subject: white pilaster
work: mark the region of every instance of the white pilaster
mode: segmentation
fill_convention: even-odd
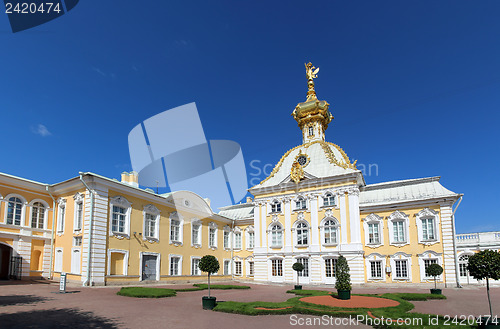
[[[355,189],[349,193],[348,197],[349,203],[349,209],[350,231],[350,243],[361,243],[361,225],[359,205],[359,190]]]
[[[348,238],[347,240],[348,235],[347,228],[347,217],[345,201],[345,195],[342,191],[339,196],[340,219],[341,231],[341,239],[340,243],[343,244],[347,244],[348,242]]]
[[[311,222],[311,226],[312,244],[309,249],[313,252],[318,252],[319,250],[319,231],[318,210],[318,196],[313,194],[310,198],[310,204]]]
[[[254,224],[255,244],[255,248],[258,248],[262,246],[261,237],[262,237],[261,232],[260,210],[260,203],[255,203],[254,208]]]
[[[284,229],[284,243],[285,241],[284,248],[285,252],[291,252],[292,250],[292,245],[291,214],[291,203],[289,198],[285,198],[284,203],[285,226]]]
[[[445,205],[441,207],[441,226],[442,230],[441,234],[443,242],[443,249],[444,271],[446,283],[447,286],[453,286],[456,284],[455,267],[455,260],[453,246],[452,216],[452,209],[451,205]]]
[[[267,229],[266,220],[267,208],[267,204],[263,204],[261,208],[261,228],[262,236],[261,240],[262,246],[263,248],[267,248]]]
[[[21,269],[22,273],[21,276],[24,277],[29,277],[30,275],[31,250],[31,238],[24,237],[20,237],[18,241],[17,248],[17,252],[20,257],[22,257],[22,262]]]
[[[47,278],[49,276],[50,262],[51,252],[51,248],[50,241],[45,241],[45,243],[43,253],[43,263],[42,267],[43,273],[42,271],[42,276]]]

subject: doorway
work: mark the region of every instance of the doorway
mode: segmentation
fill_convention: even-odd
[[[142,280],[157,280],[157,256],[153,255],[142,255]]]
[[[9,272],[10,260],[12,252],[12,248],[6,245],[2,244],[0,244],[0,280],[5,280],[9,279]]]

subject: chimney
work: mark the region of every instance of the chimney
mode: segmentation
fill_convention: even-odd
[[[121,177],[121,182],[124,183],[128,184],[129,179],[129,175],[128,172],[122,172]]]
[[[128,185],[135,187],[139,187],[138,180],[138,173],[134,171],[133,171],[129,173],[127,172],[122,172],[121,177],[121,182]]]
[[[246,203],[250,203],[254,201],[253,200],[252,197],[246,197]]]

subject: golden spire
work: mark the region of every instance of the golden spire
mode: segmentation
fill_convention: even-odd
[[[314,87],[314,83],[313,79],[317,78],[317,74],[319,71],[319,66],[318,68],[314,67],[310,61],[309,63],[305,64],[306,71],[306,75],[308,79],[308,88],[307,97],[306,101],[317,99]]]

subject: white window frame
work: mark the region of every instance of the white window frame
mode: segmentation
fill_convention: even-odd
[[[35,203],[39,203],[43,205],[44,209],[43,214],[43,221],[42,226],[44,226],[40,229],[47,229],[48,213],[50,209],[48,203],[45,201],[41,199],[34,199],[29,203],[30,209],[29,214],[30,212],[29,222],[29,226],[32,228],[39,230],[38,226],[35,228],[32,226],[33,216],[33,208],[35,207]],[[37,225],[39,218],[37,218]],[[36,213],[39,215],[39,212]]]
[[[269,203],[269,213],[272,214],[278,214],[282,213],[283,209],[283,205],[282,204],[278,199],[275,199]],[[274,210],[273,208],[274,206]]]
[[[192,246],[196,248],[201,248],[202,244],[202,230],[203,228],[201,220],[195,218],[191,220],[191,246]],[[197,236],[198,240],[196,241],[193,240],[193,233],[195,229],[196,226],[198,231],[197,234]]]
[[[245,237],[246,249],[249,250],[253,250],[255,246],[255,234],[254,227],[252,226],[250,226],[245,229],[246,236]]]
[[[25,215],[27,202],[25,198],[18,194],[9,194],[4,198],[5,208],[4,223],[8,225],[11,225],[19,227],[25,227]],[[7,223],[8,210],[10,201],[8,200],[13,197],[18,198],[21,202],[21,212],[19,221],[20,221],[19,225],[15,224],[15,213],[13,214],[12,223],[10,224]],[[30,228],[31,226],[31,221],[30,223]]]
[[[64,254],[64,249],[60,247],[59,248],[55,248],[54,255],[54,272],[59,272],[59,273],[63,272]],[[62,258],[58,259],[58,255],[57,257],[59,250]]]
[[[217,249],[218,247],[218,228],[216,223],[214,222],[210,222],[208,226],[208,238],[207,243],[208,241],[208,247],[213,250]],[[211,230],[214,230],[214,242],[211,246],[210,243],[210,236]]]
[[[81,193],[77,192],[73,197],[74,201],[73,232],[77,233],[82,232],[85,213],[84,202],[85,196]],[[80,224],[79,221],[79,215],[78,208],[80,204],[81,206],[81,213]],[[78,226],[79,223],[79,228]]]
[[[182,255],[173,254],[169,254],[169,265],[168,270],[169,276],[182,276],[182,259],[183,259]],[[179,271],[175,274],[172,274],[171,270],[172,264],[173,264],[172,259],[178,259],[177,270]]]
[[[391,271],[391,275],[392,281],[396,282],[401,281],[406,281],[411,282],[412,280],[412,262],[411,255],[403,252],[398,252],[390,257]],[[407,271],[408,277],[404,278],[397,278],[396,275],[396,268],[395,261],[397,260],[406,260],[407,262]]]
[[[284,259],[281,257],[273,257],[268,259],[269,269],[269,276],[271,279],[271,281],[283,281],[285,276],[284,277],[285,272],[284,267]],[[275,261],[280,261],[281,263],[281,275],[273,275],[273,262]],[[278,271],[278,263],[276,266],[277,272],[276,270],[276,274],[279,274],[280,271]]]
[[[303,220],[297,220],[294,224],[292,230],[294,246],[297,248],[301,248],[308,247],[311,243],[311,227],[309,223],[307,221]],[[298,226],[302,224],[305,224],[305,228],[300,228],[300,230],[307,230],[307,243],[305,244],[299,244],[298,237],[298,230],[299,230]]]
[[[142,276],[143,270],[142,265],[143,267],[143,256],[145,255],[156,256],[156,276],[155,281],[159,281],[160,279],[161,259],[161,253],[149,252],[140,252],[139,263],[139,269],[140,281],[145,281]],[[170,262],[169,264],[169,270],[170,268]]]
[[[108,256],[107,263],[107,275],[110,276],[122,276],[120,275],[112,275],[110,274],[111,266],[111,254],[114,253],[120,253],[124,255],[123,266],[123,276],[127,276],[128,274],[129,250],[115,249],[108,249],[107,256]],[[140,262],[140,266],[142,267],[142,254],[141,253]],[[138,273],[142,273],[142,269],[142,268],[140,269],[141,271]]]
[[[199,262],[201,259],[201,257],[197,256],[191,256],[191,260],[190,264],[191,268],[191,276],[200,276],[202,275],[202,271],[199,268]],[[198,261],[198,267],[196,272],[198,272],[198,274],[194,274],[195,270],[194,272],[195,269],[193,265],[193,261],[196,260]]]
[[[230,250],[231,248],[231,240],[232,242],[231,235],[231,228],[227,225],[226,224],[223,228],[223,249],[226,250]]]
[[[80,275],[81,273],[81,266],[82,254],[81,247],[73,247],[71,250],[71,272],[69,273]],[[79,255],[78,262],[75,261],[74,257],[75,251],[78,251]],[[79,268],[74,268],[77,266]]]
[[[77,236],[75,236],[73,237],[73,241],[72,243],[73,247],[81,247],[83,244],[83,236],[81,235]],[[79,239],[80,243],[81,244],[77,244],[76,241],[78,241]]]
[[[252,257],[250,257],[246,259],[246,276],[249,277],[254,277],[255,273],[255,265],[254,258]],[[253,274],[251,271],[251,262],[253,265]]]
[[[268,228],[267,232],[268,234],[268,240],[270,248],[276,249],[280,249],[283,248],[284,232],[283,225],[279,222],[272,222]],[[281,243],[279,244],[273,244],[273,234],[277,234]],[[274,230],[272,229],[276,226],[280,227],[278,228],[280,229]]]
[[[434,251],[430,250],[426,251],[421,254],[418,254],[418,263],[419,267],[420,279],[423,282],[433,282],[435,278],[431,276],[427,276],[425,270],[425,260],[435,260],[437,264],[443,267],[442,253],[438,253]],[[437,276],[437,281],[440,282],[442,281],[442,275]]]
[[[337,246],[339,243],[340,232],[340,228],[339,221],[334,217],[329,216],[331,217],[326,217],[321,221],[319,229],[320,229],[320,233],[321,243],[324,246]],[[333,221],[335,225],[327,227],[334,228],[335,232],[335,242],[330,242],[328,243],[324,240],[326,240],[326,233],[325,228],[327,228],[326,223],[329,221]]]
[[[155,206],[151,204],[149,204],[143,207],[143,240],[151,243],[160,241],[159,240],[159,232],[160,224],[159,226],[160,218],[160,210]],[[155,221],[154,226],[154,234],[152,235],[148,235],[145,233],[149,230],[148,225],[150,220],[148,218],[147,220],[148,215],[153,216]]]
[[[308,203],[307,198],[301,195],[299,195],[294,201],[293,199],[294,205],[294,211],[307,211],[308,209]],[[303,204],[304,207],[298,207],[297,205],[300,201],[301,205]]]
[[[118,195],[110,199],[109,220],[109,236],[113,236],[119,239],[130,238],[130,227],[131,207],[132,203],[129,202],[125,197]],[[125,208],[125,214],[124,232],[117,232],[113,231],[113,223],[112,225],[113,217],[113,206],[116,206],[120,207]]]
[[[225,276],[231,275],[231,263],[232,263],[230,259],[223,259],[223,273],[221,273]]]
[[[173,212],[169,214],[169,244],[176,245],[174,246],[179,246],[183,245],[183,228],[184,220],[182,215],[176,211]],[[172,222],[173,220],[178,222],[179,223],[178,238],[177,240],[173,240],[172,237],[172,231],[173,227]]]
[[[378,214],[371,213],[363,219],[363,226],[365,238],[365,246],[372,248],[377,248],[383,245],[384,243],[384,223],[383,218],[377,215]],[[371,224],[378,224],[379,243],[370,243],[369,240],[369,225]]]
[[[439,228],[440,224],[439,217],[440,217],[438,212],[428,208],[426,208],[416,213],[416,220],[418,236],[418,243],[426,245],[431,245],[440,242]],[[425,219],[433,219],[434,239],[424,240],[423,232],[423,228],[422,221]]]
[[[401,246],[407,245],[410,244],[409,223],[409,217],[405,213],[401,212],[397,210],[391,214],[388,218],[388,227],[389,231],[390,245]],[[397,221],[399,221],[403,222],[403,230],[405,241],[399,242],[394,240],[394,225],[393,223]]]
[[[311,273],[311,265],[310,258],[305,256],[298,256],[294,259],[294,263],[298,262],[302,264],[304,266],[304,270],[297,272],[297,275],[302,278],[309,278]]]
[[[240,228],[236,227],[234,230],[233,235],[233,248],[238,251],[242,249],[243,243],[243,238],[242,233]]]
[[[239,258],[235,258],[233,262],[234,272],[233,272],[235,276],[243,276],[243,260]],[[238,268],[237,263],[238,263],[240,267],[238,272]]]
[[[334,193],[330,191],[328,191],[322,195],[322,206],[320,206],[324,208],[327,207],[337,207],[337,195]],[[330,201],[330,197],[333,198],[333,204],[331,204],[329,203],[331,202],[325,203],[325,201],[328,197],[328,200]]]
[[[386,258],[385,256],[378,253],[371,253],[365,257],[365,264],[367,272],[367,279],[370,281],[375,281],[379,282],[381,281],[385,282],[386,280]],[[381,263],[381,277],[372,277],[371,272],[371,263],[376,261],[380,261]]]
[[[57,229],[56,231],[58,236],[60,236],[64,234],[65,228],[66,212],[67,200],[63,198],[59,198],[57,201],[58,207],[57,206],[58,211],[57,216]]]
[[[329,281],[326,283],[334,283],[336,280],[336,270],[335,268],[337,260],[338,262],[338,257],[332,256],[323,256],[320,260],[322,269],[323,281]],[[327,265],[326,267],[327,260],[331,260],[329,261],[334,263],[333,264],[329,264],[332,266],[331,271],[332,276],[327,276]]]

